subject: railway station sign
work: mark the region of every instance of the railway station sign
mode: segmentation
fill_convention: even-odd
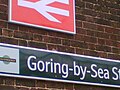
[[[69,33],[74,34],[76,33],[75,26],[75,0],[10,0],[9,5],[9,22],[17,23],[21,24],[26,25],[37,27],[44,28],[49,30],[53,30],[56,31]]]
[[[18,46],[13,45],[5,44],[0,43],[0,75],[3,76],[15,77],[24,78],[35,79],[46,80],[62,82],[74,83],[81,84],[96,85],[103,86],[116,87],[120,88],[120,63],[119,61],[101,58],[88,56],[73,54],[46,50],[33,48]]]

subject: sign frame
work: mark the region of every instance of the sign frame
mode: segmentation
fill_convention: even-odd
[[[0,76],[4,76],[13,77],[21,78],[34,79],[42,80],[51,81],[63,82],[70,83],[82,84],[91,85],[104,86],[111,87],[115,87],[120,88],[120,86],[118,85],[111,85],[107,84],[95,83],[90,82],[78,81],[67,80],[55,79],[41,77],[29,76],[21,75],[17,74],[13,74],[5,73],[0,72]],[[120,63],[120,61],[109,59],[102,58],[89,56],[74,54],[69,53],[54,51],[46,50],[34,48],[21,46],[13,45],[8,44],[0,43],[0,46],[5,47],[17,49],[25,49],[30,50],[41,51],[51,53],[65,55],[75,56],[80,57],[86,58],[95,59],[102,61],[107,61],[111,62]]]
[[[49,30],[53,31],[66,33],[71,34],[76,34],[76,25],[75,12],[75,1],[73,0],[73,20],[74,18],[73,22],[74,20],[73,24],[74,22],[73,28],[74,26],[74,30],[73,31],[69,31],[61,29],[55,28],[44,26],[40,25],[42,26],[37,25],[24,22],[23,22],[12,20],[12,0],[9,0],[9,11],[8,9],[9,13],[8,16],[9,14],[8,18],[8,22],[16,24],[25,25],[26,26],[40,28],[45,29],[49,31]]]

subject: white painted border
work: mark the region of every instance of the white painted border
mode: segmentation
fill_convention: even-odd
[[[90,82],[92,83],[85,82],[73,81],[67,80],[53,79],[40,77],[28,76],[19,75],[15,74],[17,75],[9,74],[0,73],[0,77],[1,76],[16,77],[21,78],[36,79],[40,80],[55,81],[60,82],[73,83],[80,84],[93,85],[102,86],[113,87],[120,88],[120,86],[118,85],[112,85],[106,84],[94,83]],[[113,62],[117,62],[120,63],[120,61],[109,59],[102,58],[89,56],[75,54],[62,52],[54,51],[47,50],[34,48],[21,46],[13,45],[8,44],[0,43],[0,46],[4,46],[12,48],[16,48],[27,49],[39,51],[41,51],[53,53],[65,55],[77,56],[82,57],[94,59],[100,60],[101,62],[101,60]]]
[[[9,0],[8,3],[9,3],[8,8],[8,20],[10,23],[12,14],[11,11],[12,13],[11,9],[12,11],[11,7],[12,9],[11,3],[12,5],[12,0]]]
[[[73,0],[73,10],[74,24],[74,32],[62,30],[62,29],[51,28],[46,26],[41,26],[33,24],[26,23],[12,20],[12,0],[9,0],[9,14],[8,19],[9,17],[8,22],[13,23],[24,25],[30,26],[34,27],[41,28],[54,31],[58,32],[62,32],[72,34],[76,34],[76,24],[75,21],[76,23],[75,18],[75,0]]]

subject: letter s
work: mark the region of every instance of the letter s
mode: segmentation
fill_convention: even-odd
[[[117,73],[115,71],[119,69],[117,67],[113,67],[112,70],[112,71],[115,76],[116,77],[112,77],[113,80],[118,80],[118,78],[119,78]]]
[[[92,64],[91,66],[91,70],[94,72],[94,76],[92,73],[91,77],[96,78],[97,77],[97,73],[95,69],[93,68],[98,66],[96,64]]]

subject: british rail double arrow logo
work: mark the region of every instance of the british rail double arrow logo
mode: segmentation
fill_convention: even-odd
[[[10,0],[10,14],[9,14],[10,16],[9,21],[12,22],[19,23],[27,25],[34,26],[38,27],[45,28],[58,31],[70,33],[75,33],[75,9],[74,0]]]

